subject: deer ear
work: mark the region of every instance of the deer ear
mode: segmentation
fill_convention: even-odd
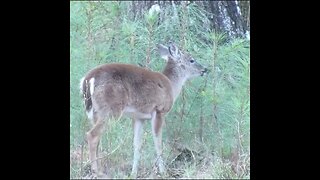
[[[168,56],[170,55],[169,51],[167,47],[161,44],[158,44],[157,47],[161,57],[167,61],[168,61]]]
[[[180,53],[179,49],[178,48],[174,43],[170,42],[169,41],[169,45],[168,49],[170,54],[173,58],[173,60],[177,60],[180,59],[181,54]]]

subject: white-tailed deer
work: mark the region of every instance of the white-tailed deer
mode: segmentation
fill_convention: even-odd
[[[162,58],[166,60],[166,66],[162,73],[156,72],[132,65],[115,63],[101,65],[91,70],[81,79],[80,88],[81,89],[88,118],[92,120],[92,129],[87,132],[87,137],[92,173],[94,177],[106,177],[101,168],[97,159],[97,150],[99,142],[105,126],[110,118],[119,118],[122,114],[133,118],[134,128],[134,150],[132,170],[131,176],[136,178],[138,170],[138,162],[140,158],[141,141],[143,128],[143,123],[145,119],[151,119],[152,127],[152,131],[157,157],[157,165],[161,174],[166,170],[162,158],[162,126],[165,116],[170,110],[175,100],[179,94],[185,81],[192,77],[198,76],[202,76],[206,73],[207,69],[195,61],[189,54],[182,52],[171,42],[168,47],[162,45],[158,45],[158,50]]]

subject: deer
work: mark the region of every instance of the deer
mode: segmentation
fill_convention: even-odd
[[[204,76],[208,70],[200,64],[188,53],[179,49],[173,42],[169,42],[167,46],[160,44],[155,45],[160,55],[166,62],[165,69],[161,72],[156,72],[145,68],[130,64],[120,63],[107,63],[96,67],[89,71],[80,81],[80,88],[84,103],[86,113],[91,122],[92,127],[86,134],[91,165],[91,173],[94,178],[109,177],[107,172],[103,172],[100,164],[97,158],[99,142],[106,126],[111,118],[121,118],[121,116],[126,116],[133,120],[133,129],[134,133],[133,142],[133,158],[131,176],[137,178],[139,160],[141,155],[142,136],[144,121],[151,119],[152,132],[156,156],[156,166],[161,175],[166,172],[165,164],[162,158],[162,129],[166,115],[171,109],[183,86],[188,79],[199,76]]]

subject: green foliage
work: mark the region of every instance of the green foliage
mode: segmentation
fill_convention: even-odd
[[[106,1],[94,2],[82,2],[70,1],[70,8],[70,108],[70,154],[71,162],[70,166],[71,178],[80,178],[84,172],[84,167],[88,160],[88,156],[83,150],[81,159],[74,160],[73,154],[83,146],[86,150],[85,134],[91,126],[87,120],[79,91],[80,80],[88,70],[103,63],[117,62],[146,65],[148,58],[151,60],[147,66],[155,71],[161,71],[165,63],[154,48],[157,43],[165,43],[169,40],[174,40],[184,49],[190,52],[199,63],[209,67],[210,73],[206,76],[193,79],[185,85],[183,90],[167,117],[163,135],[164,157],[169,163],[176,154],[176,145],[180,145],[199,152],[214,153],[216,157],[203,175],[207,178],[250,178],[248,161],[240,158],[250,156],[250,42],[244,39],[227,40],[225,35],[210,31],[208,13],[194,3],[185,7],[181,5],[162,7],[161,14],[149,14],[147,10],[142,10],[144,15],[132,19],[131,2],[111,2]],[[113,165],[111,172],[115,177],[126,178],[131,168],[132,154],[132,129],[130,120],[125,118],[111,124],[103,138],[101,144],[102,156],[108,156],[108,163]],[[155,152],[149,123],[146,123],[143,147],[143,154],[140,165],[151,172]],[[185,167],[185,173],[183,177],[190,178],[201,176],[197,165]],[[236,163],[238,167],[247,167],[242,171],[234,171],[231,167],[231,163]],[[238,157],[235,161],[234,156]]]

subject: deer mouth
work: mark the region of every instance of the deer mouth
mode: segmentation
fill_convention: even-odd
[[[205,69],[201,71],[201,76],[204,76],[208,71],[208,69],[206,67]]]

